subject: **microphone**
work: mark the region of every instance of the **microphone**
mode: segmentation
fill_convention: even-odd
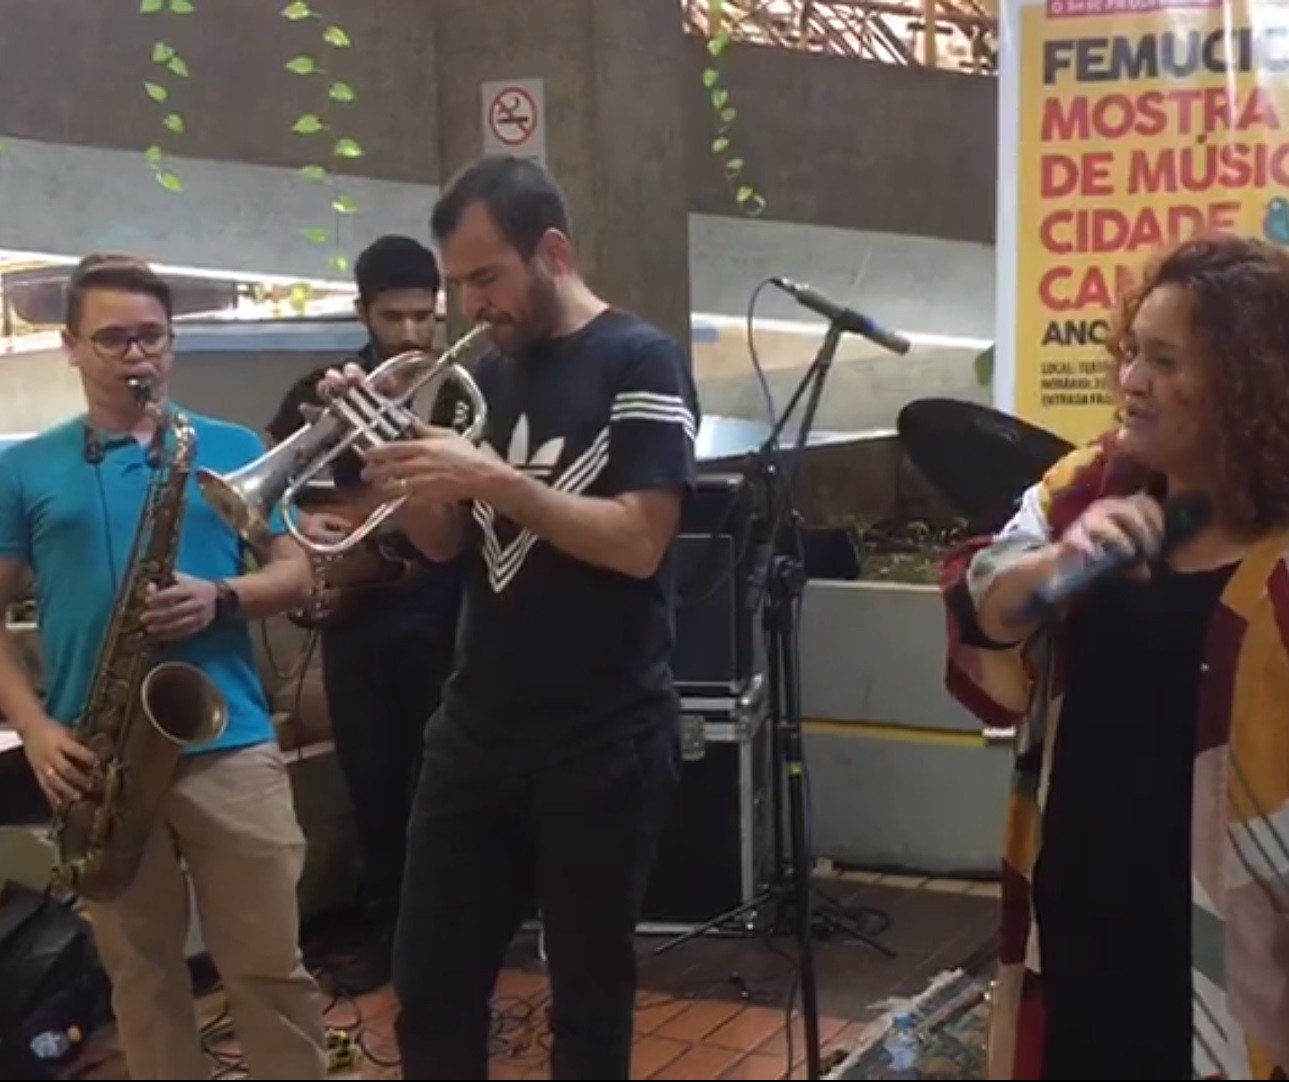
[[[1160,562],[1183,544],[1198,535],[1211,520],[1214,512],[1212,500],[1207,494],[1198,493],[1180,497],[1166,504],[1162,542],[1157,553],[1148,555],[1136,545],[1129,549],[1115,548],[1105,549],[1088,561],[1068,570],[1060,570],[1035,591],[1013,619],[1019,624],[1048,616],[1066,602],[1086,592],[1102,580],[1123,571],[1147,557]]]
[[[769,279],[772,284],[790,295],[801,305],[833,322],[843,331],[860,335],[897,354],[907,354],[911,345],[908,339],[883,327],[870,318],[833,300],[809,286],[795,282],[788,278],[776,276]]]

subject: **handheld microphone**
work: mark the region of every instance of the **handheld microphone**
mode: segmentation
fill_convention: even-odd
[[[843,331],[860,335],[897,354],[907,354],[911,346],[908,339],[883,327],[870,318],[830,298],[809,286],[797,283],[788,278],[776,276],[769,279],[772,284],[792,296],[798,303],[834,323]]]
[[[1065,603],[1089,590],[1100,581],[1123,571],[1145,558],[1161,561],[1183,544],[1198,535],[1211,520],[1214,512],[1212,500],[1207,494],[1198,493],[1180,497],[1165,506],[1163,536],[1158,552],[1153,554],[1143,552],[1138,545],[1131,548],[1107,548],[1086,562],[1066,570],[1059,570],[1033,593],[1027,602],[1013,618],[1015,623],[1020,624],[1047,617]]]

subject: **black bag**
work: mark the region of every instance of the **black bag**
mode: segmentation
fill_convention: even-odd
[[[79,1041],[60,1060],[40,1060],[31,1049],[32,1040],[44,1032],[65,1034],[76,1028],[82,1041],[110,1019],[109,985],[97,954],[89,924],[64,903],[12,881],[0,886],[0,1079],[52,1079],[82,1048]]]

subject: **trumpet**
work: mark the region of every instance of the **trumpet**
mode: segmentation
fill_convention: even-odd
[[[337,391],[324,391],[321,414],[253,462],[227,475],[200,468],[195,475],[201,491],[223,520],[260,554],[266,552],[272,536],[270,524],[273,511],[278,510],[290,535],[316,557],[344,554],[363,542],[404,504],[406,496],[382,503],[356,529],[334,542],[322,542],[305,536],[297,517],[299,497],[341,456],[352,449],[365,450],[414,435],[419,422],[409,403],[428,385],[446,379],[458,383],[473,409],[469,426],[461,435],[476,445],[483,437],[488,407],[475,381],[459,360],[487,331],[481,322],[438,357],[422,351],[409,351],[392,357],[377,367],[363,384]]]

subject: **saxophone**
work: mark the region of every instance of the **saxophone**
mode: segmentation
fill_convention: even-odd
[[[54,818],[55,859],[51,886],[96,901],[109,901],[124,893],[135,877],[183,749],[219,737],[227,722],[227,701],[207,674],[187,663],[157,661],[158,648],[141,623],[150,587],[172,583],[196,442],[195,431],[185,414],[158,409],[149,384],[136,380],[131,384],[141,403],[157,422],[154,446],[163,451],[168,428],[175,435],[175,452],[155,473],[148,489],[126,572],[82,714],[74,727],[75,736],[94,753],[99,766],[96,790],[63,807]]]

